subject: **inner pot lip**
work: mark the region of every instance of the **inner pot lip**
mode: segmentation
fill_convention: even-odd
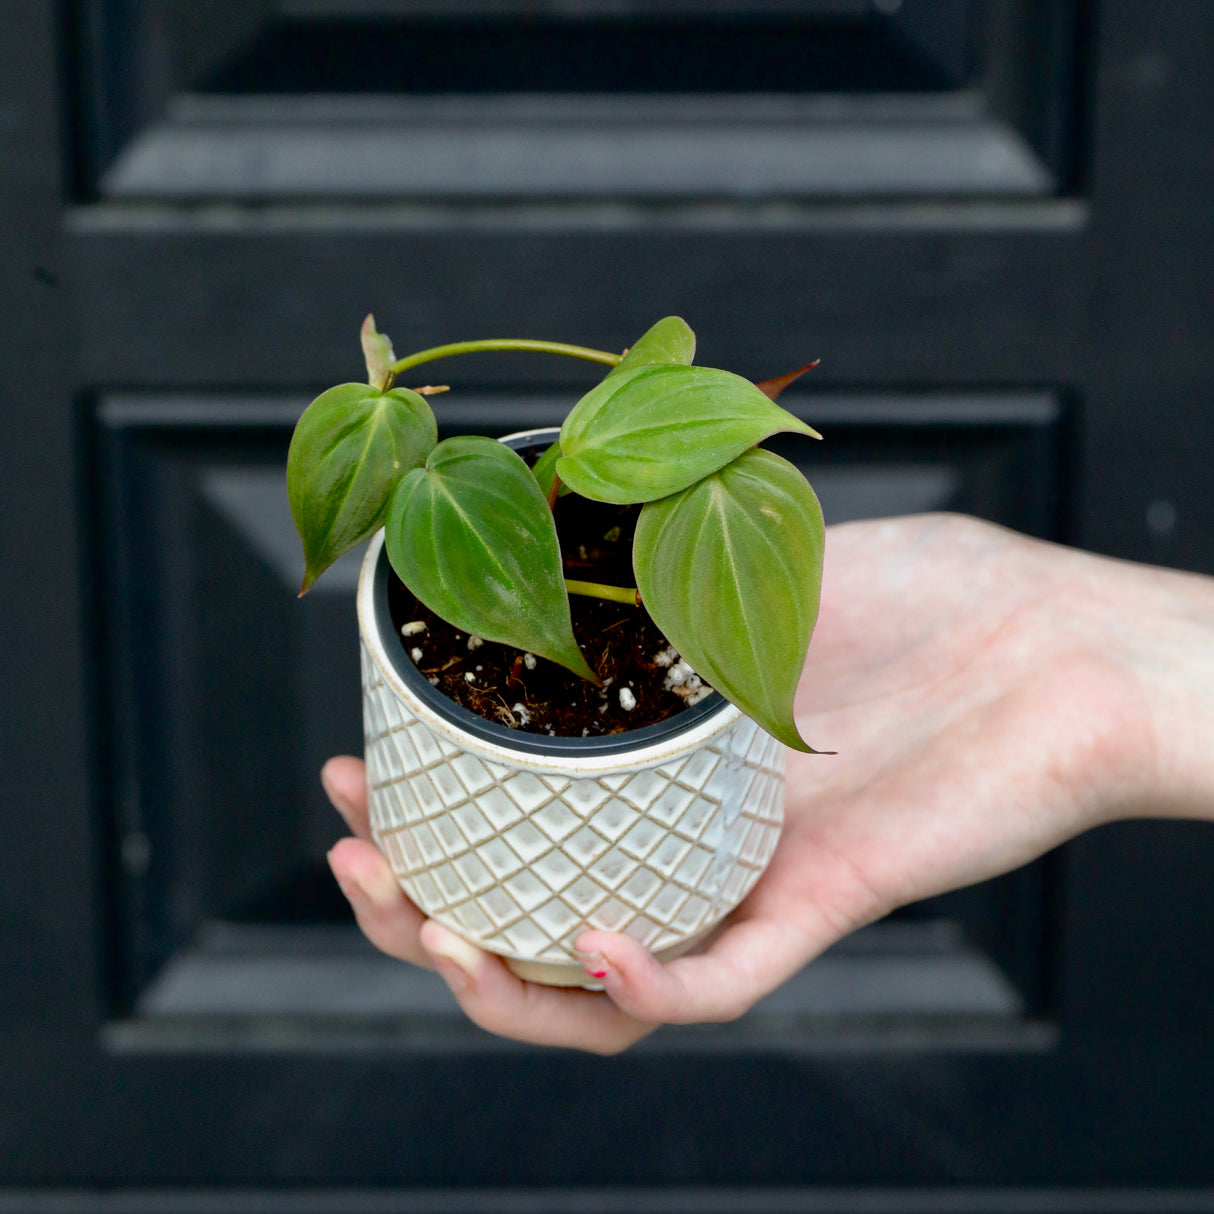
[[[385,660],[410,694],[443,722],[480,741],[511,752],[556,758],[604,758],[656,749],[655,761],[661,761],[673,741],[681,740],[698,744],[732,723],[741,712],[717,691],[666,720],[625,733],[590,737],[549,736],[512,729],[490,721],[462,707],[429,683],[408,657],[402,644],[393,644],[395,632],[388,601],[390,568],[381,528],[367,550],[362,577],[371,583],[359,592],[360,612],[367,606],[364,589],[370,592],[377,658]],[[516,449],[540,442],[556,440],[558,428],[538,428],[505,436],[501,441]],[[700,736],[684,739],[693,732]]]

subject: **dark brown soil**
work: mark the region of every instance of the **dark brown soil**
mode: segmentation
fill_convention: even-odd
[[[603,682],[599,687],[554,663],[493,642],[476,643],[425,609],[392,573],[388,600],[398,637],[423,674],[452,700],[493,722],[534,733],[573,737],[617,734],[661,721],[679,712],[705,693],[695,678],[667,690],[672,670],[679,674],[679,659],[644,608],[578,595],[570,596],[574,634],[587,660]],[[616,586],[635,586],[630,553],[639,507],[596,503],[571,494],[558,499],[555,513],[567,578]],[[400,629],[411,625],[410,634],[401,638]]]

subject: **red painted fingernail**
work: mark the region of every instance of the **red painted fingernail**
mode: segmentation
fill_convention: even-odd
[[[609,976],[610,969],[608,961],[602,952],[597,950],[589,952],[574,949],[579,959],[589,976],[599,981]]]

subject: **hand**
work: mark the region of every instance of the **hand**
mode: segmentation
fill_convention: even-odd
[[[1142,813],[1214,816],[1214,763],[1206,752],[1212,724],[1207,689],[1214,681],[1214,583],[1207,579],[1104,559],[1026,538],[974,520],[941,514],[846,525],[830,529],[820,618],[798,695],[797,714],[803,736],[836,756],[789,753],[785,832],[767,873],[704,952],[661,965],[627,936],[587,930],[576,941],[590,971],[604,974],[605,995],[551,989],[520,982],[499,962],[423,916],[401,894],[386,862],[368,840],[361,763],[344,757],[326,765],[324,782],[358,837],[335,846],[329,859],[368,938],[393,957],[438,968],[471,1018],[489,1031],[527,1041],[614,1053],[663,1024],[736,1018],[842,936],[901,905],[1007,872],[1100,821]]]

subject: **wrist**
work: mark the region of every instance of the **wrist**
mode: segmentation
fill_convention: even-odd
[[[1124,733],[1117,744],[1124,757],[1118,780],[1108,787],[1102,808],[1105,820],[1130,817],[1181,817],[1214,819],[1214,578],[1152,567],[1115,562],[1116,577],[1110,580],[1113,591],[1104,605],[1104,632],[1111,656],[1126,677],[1122,682]]]

